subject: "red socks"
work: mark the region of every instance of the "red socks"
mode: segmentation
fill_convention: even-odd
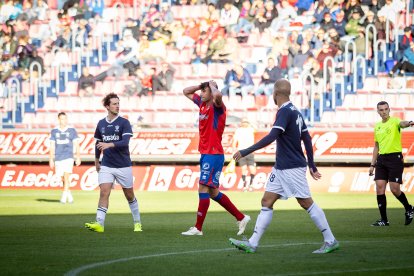
[[[199,204],[197,214],[197,218],[195,227],[199,230],[201,231],[210,203],[210,198],[209,193],[199,193]]]
[[[226,195],[220,192],[219,193],[216,198],[212,198],[217,202],[231,214],[238,220],[236,221],[240,221],[244,218],[244,214],[241,213]]]

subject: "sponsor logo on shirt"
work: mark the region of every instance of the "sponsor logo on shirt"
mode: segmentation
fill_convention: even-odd
[[[207,120],[209,116],[207,115],[209,114],[200,114],[199,118],[200,122],[202,120]]]
[[[115,134],[111,135],[102,135],[103,140],[104,142],[113,141],[118,141],[120,140],[120,136]]]

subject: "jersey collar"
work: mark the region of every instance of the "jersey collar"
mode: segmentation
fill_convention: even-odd
[[[286,102],[279,108],[282,108],[286,106],[292,102],[290,101]]]
[[[119,115],[117,116],[112,120],[110,121],[109,122],[108,117],[105,117],[106,122],[110,124],[117,120],[119,117]]]

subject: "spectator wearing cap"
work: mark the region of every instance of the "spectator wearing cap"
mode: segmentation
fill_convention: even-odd
[[[360,12],[356,9],[355,9],[352,14],[352,16],[351,18],[346,25],[345,28],[346,33],[350,36],[357,37],[361,29],[363,29],[363,28],[360,24],[361,16]]]
[[[366,27],[370,24],[375,25],[376,17],[375,18],[375,13],[373,11],[369,10],[368,10],[365,15],[366,15],[365,20],[364,18],[363,26]]]
[[[342,10],[336,14],[336,18],[333,24],[335,29],[336,29],[340,37],[342,37],[346,35],[345,27],[347,22],[345,19],[345,14]]]

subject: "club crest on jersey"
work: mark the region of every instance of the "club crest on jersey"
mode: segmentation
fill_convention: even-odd
[[[119,132],[120,127],[121,126],[117,125],[115,127],[115,132]]]
[[[102,127],[101,129],[101,133],[104,134],[105,132],[105,127]]]
[[[208,163],[204,163],[203,166],[203,170],[208,170],[210,168],[210,164]]]

